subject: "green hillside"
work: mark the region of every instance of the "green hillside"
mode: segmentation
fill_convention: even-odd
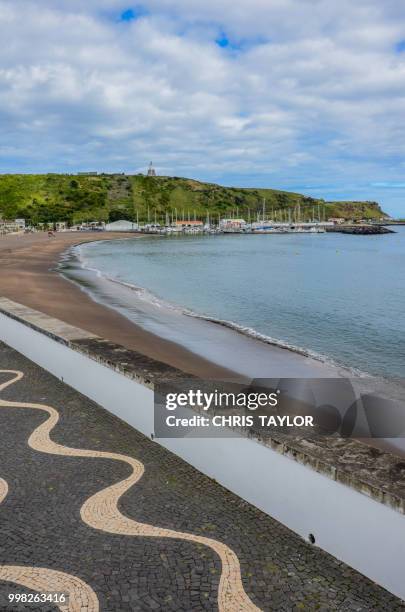
[[[318,210],[327,217],[343,217],[357,219],[363,218],[376,219],[385,215],[376,202],[327,202],[299,194],[271,189],[231,188],[184,178],[116,175],[79,176],[75,175],[48,174],[44,175],[0,175],[0,216],[6,219],[23,218],[33,224],[44,222],[66,221],[70,224],[92,220],[110,221],[123,219],[146,221],[163,220],[167,212],[171,215],[177,212],[178,218],[190,216],[205,219],[208,213],[213,218],[234,214],[246,218],[250,215],[252,219],[261,211],[265,198],[268,217],[272,211],[284,211],[300,207],[301,219],[310,218],[314,212],[318,216]]]

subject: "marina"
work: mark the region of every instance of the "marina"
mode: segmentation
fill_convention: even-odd
[[[246,218],[239,215],[239,206],[232,210],[230,216],[224,218],[219,214],[207,214],[205,220],[196,218],[198,213],[194,210],[192,215],[182,209],[180,216],[176,207],[166,214],[164,219],[159,220],[155,210],[154,222],[150,222],[151,213],[148,207],[147,222],[140,223],[138,212],[136,216],[136,223],[131,222],[131,231],[137,231],[150,234],[173,235],[231,234],[244,234],[248,235],[257,234],[324,234],[328,232],[368,235],[391,233],[396,233],[385,226],[384,219],[376,220],[365,219],[361,220],[327,216],[325,206],[316,205],[309,208],[302,208],[300,204],[294,206],[275,210],[273,206],[269,212],[266,208],[266,201],[264,198],[262,205],[258,205],[255,210],[248,208],[246,212]],[[126,223],[123,221],[115,223]]]
[[[381,224],[372,223],[358,224],[335,224],[331,222],[322,222],[318,221],[310,222],[288,223],[274,222],[270,220],[251,223],[247,223],[242,220],[225,219],[219,221],[218,225],[206,224],[199,222],[190,222],[186,221],[182,224],[170,225],[151,224],[139,225],[135,231],[148,234],[170,235],[237,234],[251,235],[258,234],[284,235],[291,234],[310,234],[341,233],[359,235],[372,235],[394,233],[396,232]]]
[[[239,209],[233,210],[230,217],[224,218],[219,215],[207,215],[205,221],[198,219],[195,210],[192,219],[189,212],[187,218],[183,209],[180,221],[177,209],[165,214],[165,218],[160,224],[155,213],[154,223],[149,222],[141,224],[137,214],[137,223],[131,223],[131,230],[151,234],[174,235],[184,234],[189,235],[214,234],[244,234],[248,235],[257,234],[324,234],[328,232],[334,232],[365,235],[370,234],[396,233],[392,230],[387,228],[382,220],[378,222],[367,220],[358,221],[339,218],[326,218],[325,207],[316,206],[309,211],[302,212],[300,205],[290,208],[276,210],[272,209],[270,216],[266,211],[266,202],[264,199],[261,211],[254,212],[248,209],[247,220],[239,215]],[[151,214],[148,210],[148,220]]]

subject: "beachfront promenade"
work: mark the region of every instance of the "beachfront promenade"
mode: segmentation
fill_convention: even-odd
[[[61,610],[111,611],[156,610],[219,610],[226,612],[257,610],[405,610],[405,606],[397,599],[336,559],[307,543],[288,529],[228,491],[4,344],[0,344],[0,601],[0,610],[57,610],[56,606],[6,605],[6,593],[70,592],[69,605]]]

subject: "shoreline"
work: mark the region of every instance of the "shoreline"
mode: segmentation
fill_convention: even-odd
[[[133,239],[137,236],[116,232],[109,234],[91,232],[67,233],[56,233],[52,239],[45,233],[0,236],[0,265],[3,273],[0,282],[0,295],[78,327],[184,371],[203,378],[235,378],[235,373],[213,363],[173,342],[168,341],[141,328],[113,309],[97,302],[76,285],[63,277],[57,269],[61,257],[68,248],[81,244],[103,240]]]
[[[203,379],[232,379],[246,382],[256,378],[332,378],[349,374],[344,367],[322,361],[288,347],[266,342],[245,335],[225,325],[207,320],[203,317],[190,317],[183,314],[177,315],[183,332],[182,338],[170,334],[171,320],[164,308],[144,307],[143,322],[154,319],[155,325],[151,328],[140,323],[128,314],[137,297],[129,289],[126,297],[122,292],[116,306],[111,299],[112,293],[107,284],[114,284],[114,297],[119,288],[113,280],[104,279],[100,299],[93,292],[86,289],[89,279],[76,279],[65,273],[61,265],[72,247],[98,242],[141,239],[142,235],[114,232],[109,233],[85,232],[61,232],[50,238],[43,232],[34,234],[9,235],[0,237],[0,265],[5,272],[0,282],[0,295],[92,333]]]
[[[232,322],[205,316],[173,302],[166,301],[146,288],[120,280],[88,265],[79,248],[73,247],[65,252],[59,266],[60,274],[95,302],[117,312],[142,329],[165,341],[169,341],[209,362],[225,369],[232,377],[247,381],[257,378],[318,378],[348,376],[356,373],[323,357],[262,335],[249,328],[244,328]]]
[[[62,256],[70,247],[102,240],[113,240],[134,239],[133,235],[114,233],[109,234],[79,233],[59,233],[53,239],[44,234],[1,236],[0,241],[0,264],[3,272],[0,282],[0,295],[51,316],[151,358],[203,379],[230,379],[246,382],[250,377],[230,368],[224,367],[176,343],[144,329],[112,307],[96,301],[77,283],[64,277],[58,268]],[[223,328],[229,339],[239,337],[251,344],[266,350],[273,367],[284,369],[284,377],[300,377],[300,374],[286,374],[294,365],[312,371],[312,377],[336,377],[325,365],[290,349],[266,344],[243,336],[234,330]],[[405,451],[397,447],[393,440],[373,439],[367,440],[363,438],[360,442],[405,457]],[[240,352],[235,357],[240,362]],[[309,377],[307,372],[303,377]]]
[[[50,238],[45,233],[10,235],[0,237],[0,264],[4,272],[0,282],[0,295],[44,313],[161,362],[201,378],[229,379],[246,381],[257,378],[331,378],[356,375],[347,368],[286,345],[246,334],[227,321],[213,320],[197,313],[190,315],[183,310],[175,312],[140,299],[130,286],[81,266],[74,247],[98,242],[141,239],[143,235],[118,232],[105,233],[89,232],[61,232]],[[73,275],[64,265],[69,259],[74,260]]]
[[[157,296],[154,292],[146,288],[112,277],[98,269],[89,267],[83,262],[81,254],[77,252],[75,247],[79,247],[92,244],[92,242],[86,242],[79,245],[75,245],[63,254],[63,259],[60,260],[59,267],[61,275],[65,278],[86,291],[84,285],[66,267],[65,263],[70,260],[73,264],[73,269],[79,267],[87,273],[95,274],[104,278],[107,282],[112,283],[119,287],[126,287],[132,291],[141,292],[150,296],[152,303],[158,303],[162,309],[168,309],[176,311],[182,315],[224,328],[231,330],[236,333],[277,349],[284,349],[290,352],[326,365],[344,369],[343,365],[336,362],[331,358],[301,347],[292,345],[285,341],[277,340],[258,331],[250,327],[247,327],[230,320],[218,318],[201,313],[181,305]],[[355,375],[363,376],[367,374],[351,368],[351,372]],[[92,299],[96,301],[93,291],[89,290],[88,293]],[[112,304],[107,307],[114,308]],[[114,242],[119,241],[117,238]]]

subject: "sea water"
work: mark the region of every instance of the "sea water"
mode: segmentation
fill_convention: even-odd
[[[405,373],[405,227],[397,227],[395,234],[360,236],[335,233],[320,234],[258,235],[145,236],[135,239],[92,243],[79,247],[80,266],[116,288],[103,291],[87,278],[85,287],[95,298],[114,306],[114,293],[123,287],[132,289],[132,303],[120,301],[121,311],[126,309],[128,316],[148,330],[175,341],[198,353],[204,353],[210,341],[207,327],[198,331],[192,319],[201,316],[221,323],[258,340],[287,346],[306,354],[364,372],[382,376],[403,377]],[[148,302],[153,308],[145,308]]]

